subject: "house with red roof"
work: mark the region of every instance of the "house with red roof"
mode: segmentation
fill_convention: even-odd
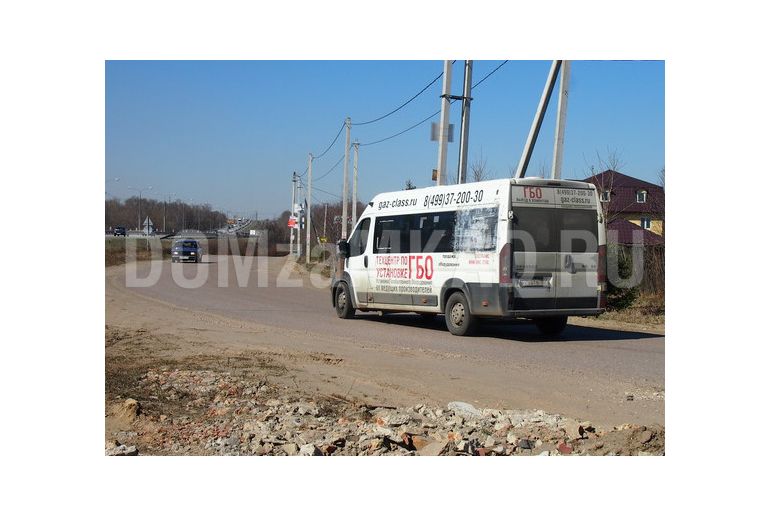
[[[609,242],[630,245],[636,243],[647,245],[664,245],[665,192],[662,187],[613,170],[607,170],[582,180],[586,182],[593,183],[597,188],[606,222]]]

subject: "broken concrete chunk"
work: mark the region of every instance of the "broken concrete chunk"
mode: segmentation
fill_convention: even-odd
[[[476,408],[472,405],[468,403],[459,401],[452,401],[447,406],[448,410],[453,411],[458,415],[461,415],[467,417],[476,417],[474,418],[482,417],[483,415],[482,411]]]

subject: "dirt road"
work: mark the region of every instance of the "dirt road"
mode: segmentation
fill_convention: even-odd
[[[483,327],[479,336],[467,338],[453,336],[446,330],[442,317],[425,323],[418,315],[390,315],[362,314],[350,321],[337,319],[331,306],[329,289],[312,287],[310,277],[285,258],[265,258],[261,268],[256,261],[236,273],[231,257],[208,256],[205,264],[171,264],[167,262],[140,262],[136,267],[139,278],[145,276],[153,266],[159,269],[159,281],[148,287],[127,286],[127,270],[133,275],[131,266],[109,267],[106,274],[106,321],[109,326],[172,335],[177,345],[166,353],[179,357],[267,353],[284,367],[275,380],[295,383],[307,391],[343,395],[386,404],[445,403],[458,400],[489,408],[540,409],[608,426],[626,423],[664,424],[664,337],[657,334],[614,330],[571,324],[558,340],[543,340],[531,325],[494,323]],[[191,278],[197,274],[208,275],[199,288],[185,288],[183,277]],[[297,286],[277,287],[277,283],[295,282]]]

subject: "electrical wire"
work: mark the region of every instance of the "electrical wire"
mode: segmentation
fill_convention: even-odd
[[[334,170],[335,170],[337,166],[341,163],[345,156],[344,154],[343,154],[335,165],[334,165],[326,172],[320,176],[316,178],[314,178],[314,181],[319,181],[325,177],[329,174]]]
[[[493,70],[490,72],[483,78],[477,82],[473,85],[472,84],[471,90],[475,88],[482,83],[493,74],[499,70],[502,66],[509,62],[508,60],[505,60]]]
[[[313,159],[319,159],[323,157],[332,147],[336,142],[345,126],[345,122],[343,122],[337,134],[333,140],[329,145],[323,152],[318,155],[313,155]]]
[[[315,194],[316,190],[324,193],[333,197],[340,199],[342,198],[341,196],[327,191],[320,188],[315,185],[313,185],[313,194]],[[305,190],[307,191],[307,187],[300,179],[300,183],[301,183],[305,186]],[[314,200],[318,200],[314,197],[313,198]]]
[[[335,194],[322,189],[315,186],[313,186],[313,191],[317,190],[333,197],[340,199],[343,197],[340,195]]]
[[[363,146],[375,145],[391,139],[401,135],[419,126],[439,114],[440,114],[441,110],[439,110],[419,122],[395,134],[385,138],[371,142],[361,143],[358,145]],[[472,89],[484,82],[488,78],[508,62],[508,60],[504,61],[480,80],[473,85],[471,89]],[[452,99],[449,104],[453,104],[456,100]]]
[[[350,125],[357,126],[365,125],[377,122],[386,118],[397,112],[410,103],[418,97],[434,84],[442,77],[444,72],[443,71],[437,76],[416,94],[408,100],[396,108],[386,114],[374,119],[365,122],[353,123]]]
[[[395,113],[410,103],[424,92],[440,78],[443,76],[443,70],[441,73],[416,94],[404,103],[385,115],[369,121],[358,123],[353,123],[350,125],[365,125],[373,123],[383,119]],[[369,146],[381,143],[397,137],[410,131],[423,124],[440,113],[440,109],[427,117],[407,128],[390,136],[375,141],[363,143],[359,143],[360,146]],[[485,81],[502,67],[510,61],[506,59],[481,79],[471,86],[471,91]],[[336,142],[345,126],[344,121],[337,134],[328,147],[322,153],[317,156],[313,156],[313,159],[320,159],[329,151]],[[332,172],[340,163],[344,158],[344,154],[334,166],[325,173],[316,179],[318,182]],[[316,188],[320,191],[338,198],[342,197],[320,189]],[[309,170],[307,166],[304,172],[298,176],[300,178],[305,176]],[[453,104],[456,100],[452,99],[449,104]],[[453,60],[452,64],[456,63]]]
[[[371,142],[363,143],[359,143],[360,146],[366,146],[378,144],[396,137],[401,135],[415,128],[429,120],[439,114],[441,110],[433,113],[426,118],[407,128],[395,134],[385,138]]]

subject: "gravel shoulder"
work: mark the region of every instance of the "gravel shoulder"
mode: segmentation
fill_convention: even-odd
[[[591,328],[617,330],[617,331],[644,332],[664,336],[665,334],[665,324],[660,324],[638,323],[616,320],[611,318],[593,317],[569,317],[569,324]]]
[[[662,453],[664,389],[660,386],[613,378],[613,385],[584,373],[548,375],[528,364],[500,363],[450,349],[440,351],[428,347],[384,345],[318,331],[265,324],[174,304],[122,285],[123,266],[106,269],[106,420],[105,437],[108,444],[140,442],[140,453],[175,454],[235,453],[235,448],[207,448],[202,437],[181,447],[180,437],[167,427],[169,437],[161,444],[144,442],[180,415],[207,426],[211,416],[206,412],[188,413],[189,394],[174,400],[148,391],[148,385],[158,384],[156,380],[177,371],[181,377],[214,375],[219,384],[227,374],[243,383],[237,392],[252,390],[282,403],[299,403],[300,399],[319,407],[334,406],[335,414],[351,415],[365,407],[392,407],[397,412],[408,410],[446,411],[448,402],[463,401],[487,411],[537,412],[564,421],[589,422],[595,436],[614,432],[628,424],[623,433],[655,431],[654,447],[611,446],[604,451],[611,454]],[[114,407],[131,397],[142,408],[127,424]],[[467,449],[448,446],[442,453],[468,454],[487,442],[467,440]],[[266,451],[250,444],[236,453],[282,454],[279,450]],[[525,353],[534,352],[539,343],[523,344]],[[397,441],[406,430],[397,427],[391,437]],[[507,454],[516,452],[515,447],[491,453]],[[209,410],[218,403],[203,397]],[[461,427],[443,427],[447,432],[463,431]],[[400,445],[398,453],[417,451]],[[369,454],[358,446],[355,454]],[[312,423],[325,428],[328,421]],[[143,430],[136,428],[147,423],[153,423]],[[494,446],[511,446],[505,441]],[[420,436],[428,437],[427,427]]]
[[[291,370],[266,353],[229,351],[215,356],[201,351],[180,356],[177,335],[151,332],[144,329],[128,330],[108,326],[105,331],[106,359],[105,454],[112,456],[149,455],[365,455],[442,456],[461,455],[483,456],[510,455],[664,455],[665,430],[661,426],[623,425],[610,429],[598,429],[591,423],[537,410],[480,409],[463,402],[450,402],[445,408],[423,404],[401,407],[374,404],[348,396],[304,391],[299,384],[280,382]]]

